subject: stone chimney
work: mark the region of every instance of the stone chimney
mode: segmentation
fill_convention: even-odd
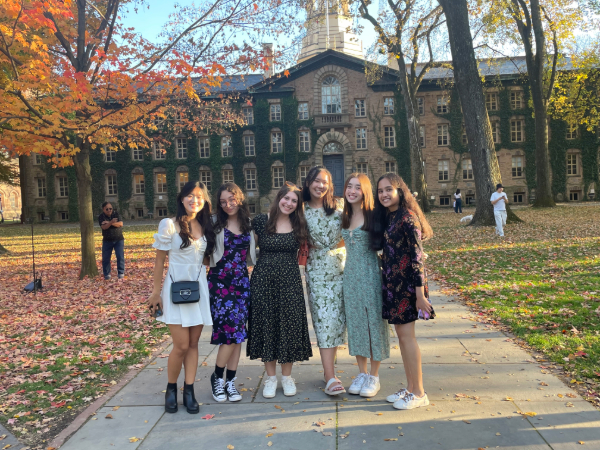
[[[273,43],[263,43],[263,55],[269,68],[265,68],[264,73],[264,78],[268,78],[274,75],[274,64],[273,47]]]

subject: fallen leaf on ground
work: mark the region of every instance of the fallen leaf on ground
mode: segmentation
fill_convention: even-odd
[[[322,435],[325,436],[332,436],[332,432],[322,432]]]
[[[268,447],[271,447],[273,444],[270,440],[267,444]]]
[[[115,411],[119,409],[120,407],[121,406],[116,406],[111,409],[114,411]]]
[[[131,437],[130,439],[129,437],[129,442],[134,443],[139,441],[141,439],[136,437]]]
[[[113,416],[110,414],[108,414],[104,417],[107,419],[113,419]]]
[[[202,419],[209,420],[215,417],[215,415],[213,414],[208,414],[200,418]]]
[[[234,450],[235,447],[232,445],[228,445],[227,448],[229,450]]]
[[[399,439],[397,438],[385,438],[384,441],[396,441]]]
[[[268,437],[266,438],[273,436],[273,433],[269,433],[264,437]]]

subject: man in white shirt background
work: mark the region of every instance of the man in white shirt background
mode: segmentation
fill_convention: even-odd
[[[504,237],[503,226],[506,225],[507,216],[506,205],[508,202],[508,198],[505,192],[503,192],[503,187],[500,183],[496,185],[496,192],[493,193],[490,200],[494,207],[494,213],[496,225],[496,232],[500,237]]]

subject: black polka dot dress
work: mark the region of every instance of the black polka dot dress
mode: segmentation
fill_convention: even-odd
[[[258,237],[259,257],[252,273],[250,285],[251,297],[248,320],[247,356],[251,359],[260,359],[264,362],[277,360],[281,364],[307,360],[312,356],[312,352],[308,329],[307,315],[301,278],[297,257],[299,244],[293,233],[267,234],[265,230],[268,216],[262,213],[253,219],[253,229]]]

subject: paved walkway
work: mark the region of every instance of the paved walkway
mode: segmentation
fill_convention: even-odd
[[[313,344],[314,357],[309,361],[294,366],[293,373],[299,391],[295,397],[284,397],[280,386],[276,398],[267,400],[260,395],[264,371],[262,363],[242,357],[238,372],[238,388],[242,388],[244,397],[240,403],[215,403],[210,394],[209,378],[215,364],[216,350],[209,343],[210,329],[204,331],[199,348],[200,362],[195,388],[202,413],[190,416],[181,405],[177,414],[166,414],[163,408],[166,373],[166,353],[152,361],[110,400],[62,446],[63,450],[91,450],[238,449],[308,449],[312,450],[345,449],[476,449],[486,448],[542,450],[553,449],[600,449],[600,413],[556,377],[545,370],[527,353],[511,342],[504,334],[476,321],[464,306],[441,294],[432,283],[432,297],[438,316],[434,321],[416,323],[422,353],[425,384],[431,403],[430,407],[409,411],[397,411],[384,398],[403,384],[404,374],[396,336],[392,339],[391,357],[383,363],[380,373],[382,388],[379,394],[371,400],[347,394],[334,399],[321,392],[324,385],[318,350]],[[347,345],[339,354],[336,371],[347,387],[357,372],[354,358],[348,355]],[[522,415],[518,412],[537,414]]]

